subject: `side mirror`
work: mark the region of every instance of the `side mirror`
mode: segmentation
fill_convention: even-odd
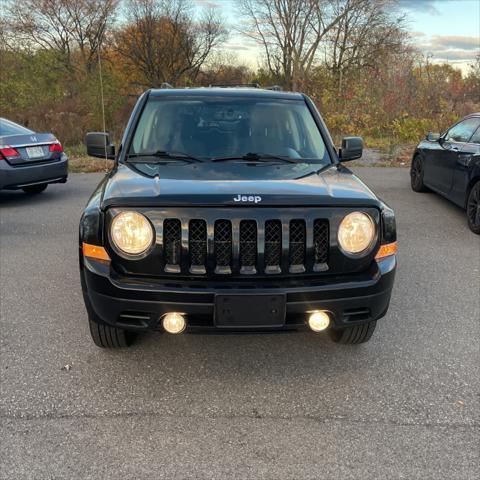
[[[87,154],[92,157],[114,159],[115,157],[115,145],[110,142],[109,135],[108,133],[100,132],[88,132],[85,138],[85,142],[87,149]]]
[[[363,139],[360,137],[345,137],[342,139],[342,143],[340,151],[340,161],[343,162],[357,159],[361,158],[363,151]]]
[[[440,140],[440,135],[439,133],[429,132],[426,136],[426,140],[427,140],[431,142],[436,142]]]

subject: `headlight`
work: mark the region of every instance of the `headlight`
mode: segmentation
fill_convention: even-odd
[[[370,216],[361,212],[352,212],[343,219],[339,227],[338,234],[338,241],[341,248],[344,252],[351,254],[360,254],[367,251],[372,245],[376,234],[374,222]]]
[[[115,247],[122,252],[131,255],[138,255],[144,253],[152,244],[154,236],[152,227],[149,221],[141,214],[131,211],[118,213],[114,218],[111,225],[111,238]]]

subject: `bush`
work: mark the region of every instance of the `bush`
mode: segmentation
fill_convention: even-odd
[[[408,116],[408,114],[405,114],[392,122],[390,129],[393,137],[401,142],[410,143],[417,143],[428,131],[432,130],[432,119],[413,118]]]

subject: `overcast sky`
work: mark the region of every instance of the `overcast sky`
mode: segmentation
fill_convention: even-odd
[[[426,54],[431,55],[434,60],[441,61],[446,61],[466,71],[480,49],[480,0],[398,0],[401,11],[407,15],[407,24],[412,36],[412,42]],[[225,47],[229,51],[235,52],[239,60],[252,65],[256,65],[260,51],[252,42],[245,38],[232,33]],[[238,23],[238,13],[235,0],[196,0],[197,5],[212,6],[220,10],[230,27],[230,31],[234,33],[234,28]]]

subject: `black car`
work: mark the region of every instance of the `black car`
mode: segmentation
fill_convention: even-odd
[[[466,210],[468,224],[473,233],[480,234],[480,112],[466,117],[441,134],[435,133],[429,133],[423,141],[416,147],[411,164],[411,186],[414,191],[421,192],[432,190],[439,193]]]
[[[33,131],[6,119],[0,117],[0,190],[4,189],[11,190],[21,189],[28,193],[39,193],[45,190],[50,183],[66,183],[68,174],[68,159],[60,143],[52,133],[37,133]]]
[[[118,149],[111,144],[107,133],[88,133],[86,139],[88,153],[93,156],[115,158],[115,167],[101,182],[87,204],[80,223],[80,266],[82,287],[93,340],[100,347],[120,347],[129,345],[138,331],[161,329],[173,334],[185,331],[272,331],[308,328],[315,333],[327,329],[335,342],[355,344],[369,340],[379,319],[387,313],[396,269],[396,229],[393,211],[341,163],[362,156],[362,140],[357,137],[345,137],[338,153],[313,102],[305,94],[243,88],[151,89],[138,99]]]

